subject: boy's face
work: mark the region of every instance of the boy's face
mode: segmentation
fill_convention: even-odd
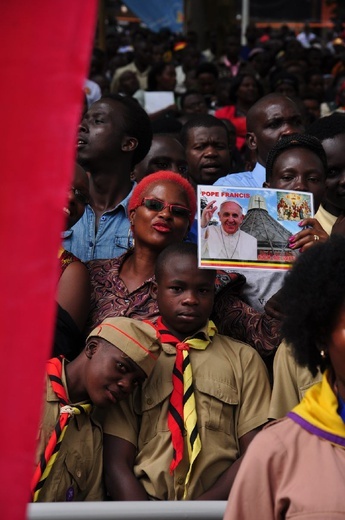
[[[140,385],[144,382],[146,375],[142,369],[119,349],[110,343],[103,339],[94,337],[88,341],[85,351],[86,356],[89,358],[89,362],[86,366],[85,375],[85,387],[90,399],[96,406],[103,407],[113,404],[128,397],[134,390],[136,386]]]
[[[176,337],[181,340],[194,333],[200,328],[205,325],[211,313],[214,300],[214,284],[215,276],[213,271],[201,269],[197,268],[197,258],[193,255],[183,255],[181,256],[173,255],[161,271],[160,279],[157,283],[157,301],[159,309],[163,322]]]

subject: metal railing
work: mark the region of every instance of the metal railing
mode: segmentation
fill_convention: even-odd
[[[64,503],[37,503],[28,505],[27,514],[27,520],[222,520],[226,505],[226,501],[149,501],[145,502],[86,502]]]

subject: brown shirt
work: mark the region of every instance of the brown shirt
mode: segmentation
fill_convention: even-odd
[[[279,347],[275,356],[273,368],[273,387],[269,412],[269,419],[279,419],[283,417],[299,403],[308,389],[322,379],[322,374],[318,373],[315,379],[307,368],[299,366],[292,355],[290,347],[284,342]]]
[[[239,440],[242,436],[266,422],[270,393],[270,389],[265,367],[258,354],[251,347],[221,335],[216,334],[207,349],[202,351],[191,348],[189,352],[193,374],[193,380],[197,410],[199,432],[201,439],[202,449],[194,463],[187,499],[195,499],[212,486],[221,475],[239,456]],[[172,459],[171,435],[167,423],[167,416],[169,400],[172,389],[172,373],[175,360],[175,348],[164,343],[162,353],[150,377],[143,387],[141,394],[135,394],[126,402],[122,402],[108,413],[104,426],[104,432],[131,442],[138,450],[134,471],[150,498],[160,500],[179,500],[183,497],[185,477],[188,469],[187,448],[185,444],[185,457],[171,476],[169,466]],[[208,337],[204,327],[203,333]]]
[[[39,495],[38,502],[79,501],[93,501],[102,500],[104,496],[102,484],[102,432],[99,423],[88,414],[75,415],[71,418],[64,437],[56,460]],[[44,450],[59,417],[60,407],[58,398],[53,390],[47,376],[46,393],[41,423],[39,428],[38,443],[36,454],[36,465]],[[62,381],[67,393],[65,371],[63,367]]]

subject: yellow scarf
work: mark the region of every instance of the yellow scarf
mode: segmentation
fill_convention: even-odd
[[[338,412],[338,402],[337,397],[331,387],[329,381],[329,371],[326,371],[323,375],[322,381],[309,389],[301,402],[287,415],[293,420],[309,432],[327,440],[333,444],[345,448],[345,424]]]

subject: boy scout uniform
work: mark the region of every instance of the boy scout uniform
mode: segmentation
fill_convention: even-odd
[[[266,422],[270,397],[270,388],[265,367],[258,353],[247,345],[216,333],[206,350],[198,350],[191,348],[189,352],[193,374],[193,380],[199,430],[202,446],[201,451],[194,462],[186,499],[195,499],[210,488],[240,455],[239,440],[242,436]],[[161,355],[148,380],[130,399],[109,410],[105,419],[103,430],[106,434],[113,435],[126,440],[134,445],[138,449],[133,471],[152,500],[179,500],[183,498],[185,479],[189,466],[187,445],[185,441],[184,458],[171,476],[169,468],[173,455],[171,436],[167,421],[169,400],[173,389],[172,374],[175,361],[176,350],[174,346],[163,343]],[[194,336],[202,334],[208,339],[207,326],[199,330]]]
[[[39,495],[38,502],[75,501],[101,501],[104,497],[102,482],[102,432],[101,427],[97,420],[88,414],[81,414],[71,417],[57,458]],[[43,453],[59,417],[61,407],[58,398],[52,388],[47,376],[46,391],[43,414],[44,419],[39,429],[39,442],[36,454],[36,465],[39,461],[39,457]],[[65,371],[66,360],[63,360],[63,367],[61,380],[68,396]]]
[[[308,368],[299,366],[291,352],[291,347],[283,341],[279,347],[275,355],[273,369],[273,378],[274,382],[273,387],[269,411],[269,419],[276,419],[282,418],[300,402],[309,388],[322,380],[322,375],[320,371],[314,378]]]

